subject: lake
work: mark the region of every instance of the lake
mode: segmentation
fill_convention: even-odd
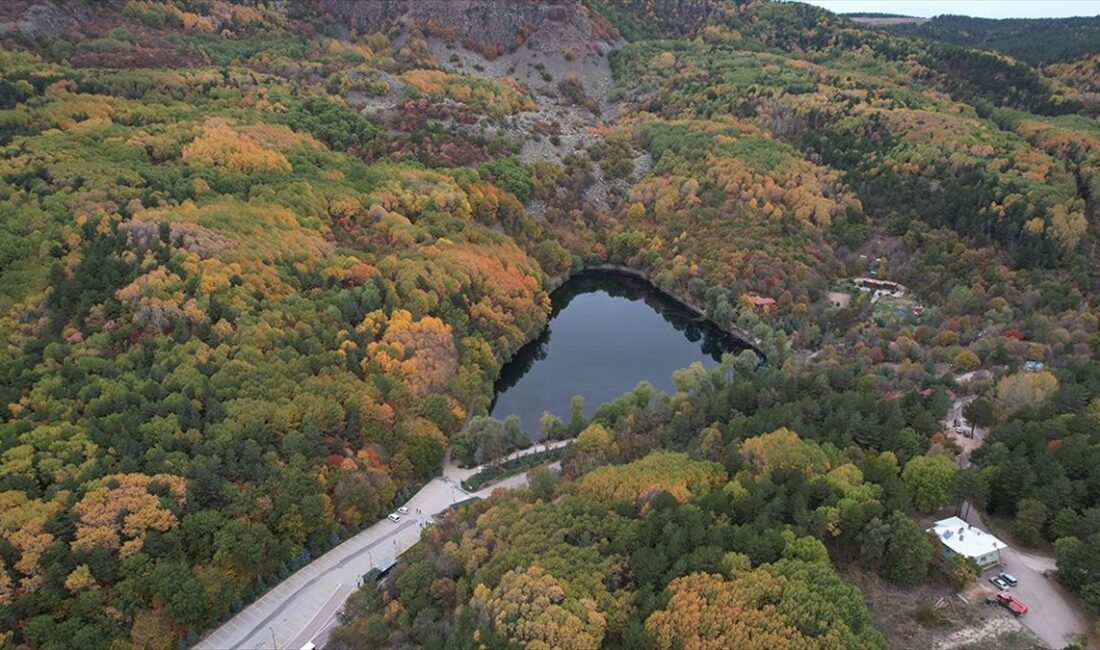
[[[524,430],[538,438],[541,416],[548,411],[568,422],[570,402],[574,395],[583,395],[588,416],[603,402],[610,401],[633,389],[640,381],[648,381],[661,391],[673,391],[671,376],[674,371],[698,361],[709,367],[717,365],[724,353],[745,350],[747,345],[694,314],[688,308],[644,280],[614,272],[592,271],[576,275],[551,294],[553,311],[547,326],[539,338],[525,345],[503,368],[495,386],[495,400],[490,415],[502,419],[514,414],[520,417]]]

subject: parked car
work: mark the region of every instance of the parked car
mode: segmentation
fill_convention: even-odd
[[[1008,589],[1009,585],[998,575],[999,576],[994,576],[989,579],[991,583],[1001,591]]]
[[[402,506],[401,506],[397,508],[397,512],[403,515],[407,515],[409,511],[408,507]]]
[[[395,523],[400,521],[402,517],[398,514],[396,513],[392,513],[388,515],[388,519],[389,519]]]
[[[1011,574],[1006,572],[1002,572],[998,577],[1006,584],[1011,587],[1015,587],[1018,585],[1018,581],[1016,577]]]
[[[1014,615],[1018,617],[1025,615],[1028,611],[1028,606],[1013,595],[1007,591],[1002,591],[996,597],[999,604],[1009,610]]]

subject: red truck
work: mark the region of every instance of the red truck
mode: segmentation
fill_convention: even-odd
[[[1021,601],[1008,591],[1003,591],[997,594],[996,600],[999,604],[1007,609],[1013,614],[1018,617],[1026,614],[1028,610],[1028,606]]]

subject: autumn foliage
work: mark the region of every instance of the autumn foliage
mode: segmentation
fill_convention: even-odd
[[[692,460],[685,454],[665,452],[654,452],[640,460],[625,466],[597,468],[578,482],[578,489],[583,493],[604,498],[634,501],[657,492],[666,492],[682,502],[689,497],[692,491],[715,486],[725,480],[725,472],[718,464]]]
[[[183,160],[192,161],[197,164],[222,167],[231,171],[244,173],[272,171],[290,171],[290,162],[279,152],[263,148],[252,139],[231,128],[223,121],[213,119],[207,121],[203,127],[202,134],[184,148],[182,154]]]
[[[885,642],[872,626],[865,611],[850,618],[846,611],[858,611],[861,598],[858,590],[843,584],[827,564],[785,559],[735,576],[731,579],[711,574],[694,574],[674,580],[667,588],[672,597],[665,608],[650,615],[644,624],[657,649],[683,648],[687,650],[818,648],[835,649],[885,647]]]
[[[877,647],[861,606],[808,542],[790,558],[784,531],[822,540],[835,562],[855,561],[893,582],[919,582],[933,552],[905,510],[937,507],[964,488],[1035,539],[1057,540],[1066,585],[1094,600],[1100,450],[1091,438],[1098,416],[1095,198],[1100,195],[1100,140],[1095,121],[1095,57],[1041,71],[1000,55],[900,37],[799,3],[630,0],[513,6],[537,21],[488,44],[473,17],[492,2],[438,3],[469,18],[458,32],[438,16],[377,30],[334,18],[354,3],[131,2],[55,3],[0,30],[0,527],[0,645],[34,648],[186,645],[319,554],[377,520],[437,471],[449,444],[493,458],[526,439],[518,428],[482,421],[504,363],[541,331],[551,313],[550,288],[584,266],[609,263],[634,268],[763,349],[769,364],[742,359],[675,372],[673,395],[630,394],[569,431],[581,434],[556,475],[537,472],[532,490],[471,507],[431,529],[342,639],[351,647],[473,645],[577,648],[674,644]],[[958,474],[928,449],[947,444],[938,421],[969,370],[990,411],[988,444],[971,455],[981,471]],[[590,30],[568,55],[596,72],[543,81],[557,71],[522,49],[579,26]],[[847,279],[870,273],[910,288],[901,312],[860,294]],[[457,49],[463,41],[497,57],[488,69]],[[482,437],[458,435],[468,417]],[[756,310],[748,295],[775,302]]]

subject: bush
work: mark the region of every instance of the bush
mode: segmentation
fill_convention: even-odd
[[[482,164],[479,168],[479,172],[504,189],[512,193],[522,202],[526,202],[530,199],[533,188],[533,184],[528,170],[520,163],[516,157],[512,156]]]
[[[282,121],[293,129],[310,133],[333,149],[343,151],[353,147],[364,148],[378,138],[380,132],[374,124],[357,112],[328,101],[317,99],[310,99],[293,107],[282,117]]]
[[[943,629],[951,627],[951,621],[941,612],[932,605],[928,603],[922,603],[912,614],[913,618],[923,627],[935,629]]]

